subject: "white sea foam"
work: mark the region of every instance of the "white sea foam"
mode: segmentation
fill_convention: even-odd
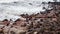
[[[14,21],[19,18],[25,19],[18,15],[25,14],[29,14],[30,15],[34,13],[34,14],[38,13],[42,11],[42,12],[46,10],[42,8],[45,7],[47,8],[45,9],[52,9],[52,7],[50,8],[47,7],[50,5],[47,4],[43,5],[42,2],[49,2],[49,1],[53,2],[53,0],[42,0],[44,1],[40,0],[0,0],[0,21],[4,21],[2,20],[6,19],[10,20],[11,19]],[[29,5],[29,3],[30,3],[30,4]]]

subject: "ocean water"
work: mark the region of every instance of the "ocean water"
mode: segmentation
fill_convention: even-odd
[[[50,1],[51,2],[55,2],[52,0],[0,0],[0,21],[4,21],[2,20],[6,19],[10,20],[11,18],[13,22],[14,21],[19,18],[22,19],[26,19],[18,15],[25,14],[29,14],[27,15],[36,14],[40,12],[44,12],[47,8],[49,10],[53,8],[51,7],[47,7],[49,6],[48,2]],[[45,4],[42,4],[42,2],[45,2]],[[43,9],[44,6],[46,9]]]

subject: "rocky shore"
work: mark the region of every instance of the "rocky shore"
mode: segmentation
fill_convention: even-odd
[[[17,19],[17,20],[13,22],[12,20],[9,21],[6,19],[2,21],[0,21],[0,34],[60,34],[60,5],[54,5],[53,3],[52,7],[53,5],[53,9],[51,10],[47,10],[44,12],[42,12],[35,14],[30,15],[26,14],[19,15],[21,16],[27,20],[25,20]],[[49,4],[50,4],[50,3],[49,2]]]

